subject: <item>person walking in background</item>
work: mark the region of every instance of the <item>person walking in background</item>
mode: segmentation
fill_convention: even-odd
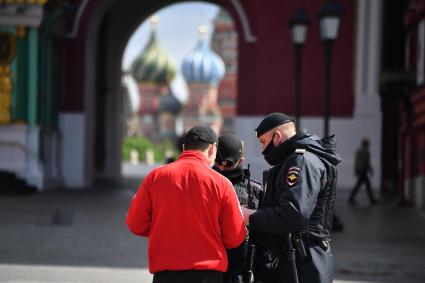
[[[245,241],[247,232],[236,194],[229,180],[212,169],[216,157],[217,145],[217,135],[211,128],[204,126],[197,126],[190,129],[186,134],[184,139],[183,152],[175,162],[155,168],[144,179],[138,191],[131,202],[126,219],[126,224],[132,233],[149,238],[148,245],[148,251],[149,271],[154,274],[153,283],[193,283],[223,283],[223,274],[227,269],[228,264],[226,250],[237,247]]]
[[[348,200],[351,205],[356,205],[356,201],[355,198],[361,186],[365,183],[367,193],[369,198],[370,204],[373,205],[377,203],[377,201],[374,196],[372,191],[368,174],[373,175],[373,169],[370,163],[369,142],[368,138],[364,138],[361,142],[360,148],[356,151],[354,168],[355,170],[355,174],[357,177],[357,181],[352,191]]]

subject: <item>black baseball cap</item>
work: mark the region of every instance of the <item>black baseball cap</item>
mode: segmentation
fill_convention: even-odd
[[[229,133],[230,134],[225,134],[221,135],[218,139],[218,145],[217,149],[216,162],[222,165],[235,164],[241,157],[243,153],[243,143],[241,139],[234,135]]]
[[[263,119],[255,130],[256,132],[257,138],[259,137],[270,130],[280,125],[290,122],[294,122],[293,118],[285,114],[277,112],[275,112],[268,115]]]
[[[184,137],[184,143],[186,144],[189,142],[195,142],[200,141],[211,144],[218,143],[217,135],[215,131],[211,128],[207,126],[195,126],[190,129],[187,132]]]

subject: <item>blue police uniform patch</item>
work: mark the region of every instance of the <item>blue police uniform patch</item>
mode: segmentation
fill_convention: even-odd
[[[287,174],[286,181],[289,187],[291,187],[295,185],[298,181],[299,180],[300,168],[298,167],[290,167]]]

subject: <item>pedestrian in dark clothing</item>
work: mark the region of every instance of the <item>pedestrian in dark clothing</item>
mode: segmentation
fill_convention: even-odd
[[[244,145],[243,141],[233,134],[223,134],[218,139],[217,153],[213,169],[220,173],[231,181],[238,197],[239,203],[243,206],[250,208],[257,209],[262,192],[262,188],[261,184],[250,179],[249,170],[243,167],[244,161]],[[227,250],[228,259],[229,263],[227,272],[223,275],[223,283],[243,283],[243,277],[246,270],[247,257],[247,240],[243,244],[236,248]]]
[[[337,172],[335,167],[341,160],[335,152],[335,141],[333,137],[321,139],[306,132],[297,132],[292,118],[282,113],[271,113],[263,119],[256,130],[265,160],[273,166],[267,174],[262,201],[257,212],[242,208],[245,222],[249,224],[249,230],[255,234],[257,249],[255,277],[257,282],[268,283],[292,282],[297,274],[301,283],[331,283],[333,279],[333,258],[330,245],[330,234],[334,208]],[[293,253],[292,244],[296,251],[294,260]]]
[[[370,163],[369,142],[368,138],[364,138],[361,143],[360,148],[356,152],[354,168],[355,170],[355,174],[357,177],[357,181],[352,191],[348,200],[350,204],[356,205],[355,198],[359,190],[363,184],[366,186],[366,190],[369,198],[370,204],[373,205],[377,203],[377,201],[374,196],[372,191],[368,174],[373,175],[373,169]]]

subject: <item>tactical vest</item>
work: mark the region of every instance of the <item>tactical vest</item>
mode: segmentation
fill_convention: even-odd
[[[323,239],[330,238],[330,232],[332,228],[332,223],[335,205],[336,195],[337,175],[337,171],[336,166],[332,164],[327,160],[320,156],[315,154],[321,161],[323,163],[326,170],[326,174],[321,181],[322,183],[322,187],[318,195],[316,207],[312,213],[310,217],[309,221],[306,226],[303,230],[314,236],[318,237]]]

